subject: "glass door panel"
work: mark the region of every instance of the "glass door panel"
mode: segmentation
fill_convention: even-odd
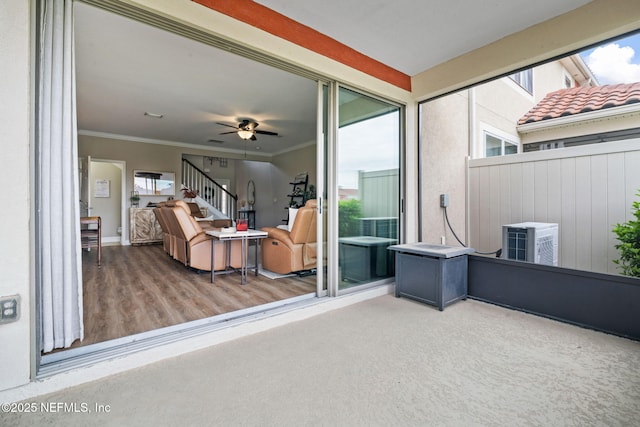
[[[394,275],[393,255],[385,248],[398,242],[399,219],[400,159],[400,107],[344,88],[339,88],[338,100],[337,169],[338,223],[338,256],[339,260],[338,289],[340,290],[385,279]]]

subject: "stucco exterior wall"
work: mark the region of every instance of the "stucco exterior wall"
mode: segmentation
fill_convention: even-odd
[[[477,86],[473,89],[475,93],[475,106],[476,130],[474,158],[485,157],[484,131],[503,137],[508,137],[509,141],[519,142],[516,126],[518,119],[535,105],[534,97],[516,83],[509,78],[505,77],[494,81]],[[534,88],[537,83],[537,78],[543,74],[536,68],[534,72]]]
[[[11,188],[10,209],[6,209],[0,217],[0,234],[4,242],[0,245],[0,296],[19,295],[21,299],[20,308],[20,317],[17,322],[0,325],[0,340],[2,344],[0,354],[0,390],[15,387],[29,381],[32,356],[32,310],[34,303],[32,296],[32,230],[33,223],[31,203],[32,171],[30,167],[30,83],[31,79],[30,42],[30,10],[28,1],[0,2],[0,67],[2,74],[0,81],[0,116],[4,122],[0,129],[0,143],[2,147],[2,167],[0,171],[0,180]]]
[[[441,244],[443,239],[445,244],[458,245],[446,224],[439,200],[440,194],[445,193],[449,195],[448,215],[455,232],[462,240],[466,240],[466,159],[469,147],[469,138],[468,91],[462,91],[421,105],[420,153],[422,169],[420,175],[422,209],[421,216],[422,226],[421,241],[437,244]]]
[[[521,135],[517,128],[517,121],[549,93],[564,88],[564,79],[569,73],[559,60],[536,66],[533,70],[533,94],[529,93],[508,77],[503,78],[474,87],[475,92],[476,142],[473,157],[479,158],[484,156],[484,131],[503,133],[499,136],[509,137],[511,141],[522,143],[544,140],[542,136],[530,134]],[[560,135],[567,135],[572,133],[565,131],[541,132],[548,140],[550,136],[555,137],[556,132]],[[582,132],[574,128],[573,132]]]
[[[560,61],[554,61],[549,63],[541,65],[535,68],[536,75],[534,77],[535,81],[534,92],[534,100],[536,104],[544,98],[548,93],[556,90],[565,88],[564,83],[565,75],[571,77],[569,72],[563,66]]]

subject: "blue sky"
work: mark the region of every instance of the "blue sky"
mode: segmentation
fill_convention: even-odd
[[[581,52],[582,57],[596,77],[601,85],[605,84],[628,83],[640,81],[640,33],[632,36],[626,37],[602,44],[598,47]]]

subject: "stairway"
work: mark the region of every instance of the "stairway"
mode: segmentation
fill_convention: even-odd
[[[182,186],[196,192],[198,196],[193,199],[201,207],[206,207],[208,212],[208,216],[212,216],[217,219],[236,219],[237,205],[238,196],[229,192],[229,191],[212,179],[197,167],[187,160],[183,158],[182,163]]]

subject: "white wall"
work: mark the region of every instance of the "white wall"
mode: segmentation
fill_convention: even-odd
[[[31,263],[32,257],[32,219],[31,215],[32,173],[30,166],[30,81],[31,77],[30,48],[30,10],[28,1],[2,1],[0,5],[0,68],[2,75],[0,82],[0,115],[3,123],[0,127],[0,143],[2,155],[2,166],[0,170],[0,180],[10,191],[10,209],[6,209],[0,219],[0,234],[4,242],[0,245],[0,296],[19,294],[22,300],[20,307],[21,314],[18,322],[0,325],[0,390],[11,388],[28,382],[30,377],[30,363],[33,357],[32,343],[31,313],[34,303],[31,283],[32,275]]]
[[[529,221],[559,223],[559,266],[604,273],[620,273],[612,261],[620,256],[614,246],[616,240],[612,230],[616,223],[622,223],[632,219],[631,203],[640,198],[636,195],[640,188],[640,139],[630,140],[515,155],[498,158],[479,159],[470,161],[470,202],[469,206],[471,246],[480,251],[492,251],[501,248],[501,225]]]
[[[277,170],[276,175],[278,178],[274,180],[274,194],[273,207],[276,212],[277,210],[280,221],[278,224],[284,223],[280,220],[287,218],[287,212],[284,208],[288,206],[290,200],[286,195],[291,193],[292,187],[290,183],[296,175],[302,172],[307,172],[309,175],[309,185],[317,186],[316,144],[312,144],[301,148],[280,154],[273,159],[273,165]]]
[[[113,242],[120,242],[120,235],[117,229],[122,226],[121,221],[122,179],[122,169],[118,164],[92,161],[90,169],[91,173],[90,179],[92,195],[91,194],[92,206],[91,216],[100,216],[102,224],[102,238],[104,243]],[[95,197],[95,184],[96,180],[109,180],[109,197]]]
[[[247,201],[247,185],[250,179],[254,181],[255,191],[255,203],[253,207],[256,212],[256,229],[268,226],[272,227],[280,224],[284,210],[278,210],[273,200],[275,196],[274,190],[277,186],[275,183],[282,180],[277,170],[271,163],[254,161],[238,161],[236,168],[236,182],[238,194],[238,201],[242,200]]]

